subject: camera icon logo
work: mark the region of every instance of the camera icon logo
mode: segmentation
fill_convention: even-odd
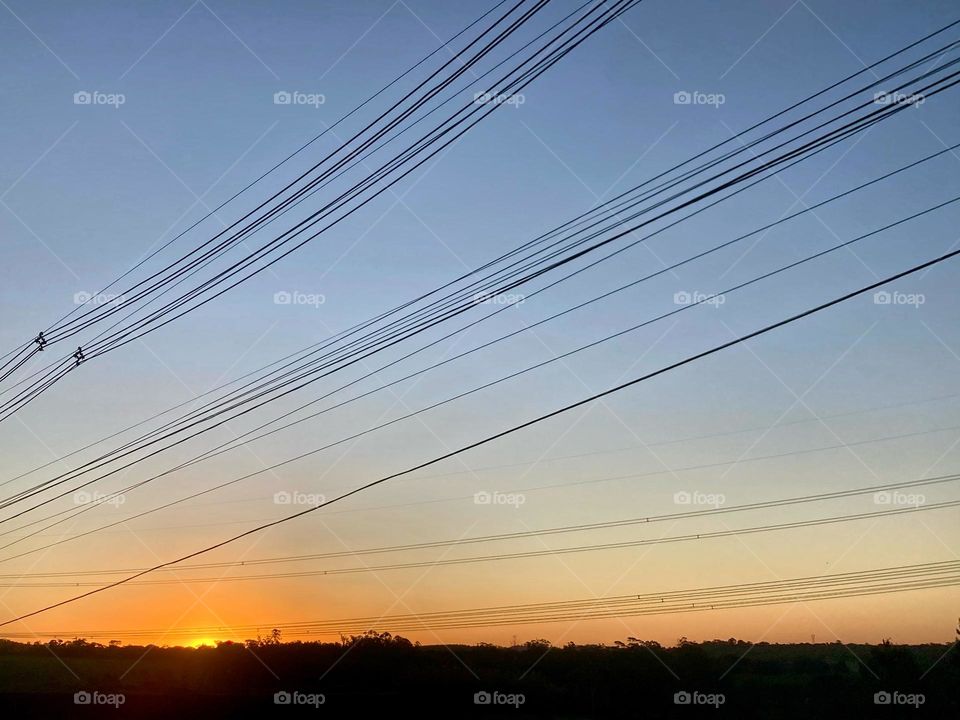
[[[74,694],[74,704],[83,705],[89,705],[92,701],[92,697],[90,693],[86,691],[79,691]]]
[[[874,704],[879,705],[890,705],[892,702],[892,696],[889,692],[885,691],[880,691],[874,694]]]
[[[79,105],[88,105],[92,103],[92,94],[87,91],[78,91],[73,94],[73,100],[74,104]]]
[[[674,704],[679,705],[688,705],[692,703],[692,695],[687,691],[680,691],[675,693],[673,697]]]
[[[292,100],[292,96],[290,92],[286,91],[279,91],[274,93],[273,98],[274,104],[279,105],[287,105],[291,104]]]
[[[281,705],[288,705],[292,703],[292,696],[289,692],[285,691],[279,691],[274,694],[273,698],[274,704]]]
[[[474,705],[488,705],[492,703],[492,697],[490,693],[486,691],[480,691],[474,694]]]
[[[691,104],[692,98],[691,94],[687,91],[679,91],[673,94],[673,100],[674,104],[681,105],[687,105]]]

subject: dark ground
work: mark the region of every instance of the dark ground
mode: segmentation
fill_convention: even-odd
[[[489,646],[418,646],[396,636],[370,634],[336,643],[278,643],[270,641],[222,644],[215,648],[106,647],[81,641],[43,645],[0,641],[0,707],[5,717],[368,717],[391,714],[438,717],[658,718],[699,716],[748,718],[813,717],[960,717],[960,649],[947,644],[918,646],[817,644],[755,645],[736,640],[681,644],[668,648],[635,640],[617,648],[593,645],[553,648],[539,641],[512,648]],[[97,693],[92,704],[75,704],[75,692]],[[298,693],[290,705],[274,703],[277,692]],[[475,693],[496,693],[489,704],[475,704]],[[875,693],[890,692],[891,704],[875,704]],[[676,704],[674,695],[690,692],[691,704]]]

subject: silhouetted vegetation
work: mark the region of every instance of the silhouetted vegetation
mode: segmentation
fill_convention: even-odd
[[[198,648],[108,645],[79,640],[26,644],[0,640],[0,691],[21,717],[28,708],[38,708],[37,716],[73,717],[88,712],[112,717],[166,715],[199,708],[205,716],[235,716],[239,710],[261,709],[268,715],[311,711],[337,715],[366,710],[408,708],[421,714],[487,717],[670,717],[706,712],[738,717],[880,716],[956,716],[960,668],[957,648],[947,644],[904,646],[885,640],[877,645],[748,643],[734,638],[697,643],[681,637],[673,647],[632,637],[606,645],[552,645],[544,639],[509,647],[489,645],[422,645],[385,632],[342,637],[338,643],[284,642],[278,630],[265,637]],[[123,694],[121,708],[75,706],[73,693]],[[893,693],[890,708],[875,702],[876,693]]]

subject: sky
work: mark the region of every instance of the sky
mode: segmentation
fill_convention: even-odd
[[[523,101],[498,110],[436,158],[355,215],[249,282],[148,337],[85,365],[0,426],[0,472],[7,493],[92,456],[89,450],[17,480],[19,476],[416,296],[565,221],[957,18],[953,2],[730,2],[646,0],[523,90]],[[35,3],[6,0],[0,10],[4,112],[0,119],[0,350],[21,344],[213,209],[492,6],[482,1],[249,2]],[[960,470],[960,326],[955,295],[960,269],[954,260],[889,288],[920,301],[877,305],[871,294],[202,557],[204,562],[344,551],[665,514],[677,511],[676,492],[721,495],[726,504],[741,504],[950,474]],[[195,500],[17,560],[9,556],[117,520],[391,420],[675,308],[677,293],[709,294],[960,195],[960,154],[945,153],[930,163],[710,257],[264,440],[168,477],[16,545],[17,531],[0,538],[0,575],[144,567],[172,558],[290,512],[275,493],[335,495],[527,420],[951,250],[958,241],[955,205],[771,279],[428,412]],[[16,633],[244,625],[496,606],[714,586],[958,559],[957,508],[765,533],[531,558],[284,579],[120,587],[9,628]],[[362,391],[468,349],[958,142],[959,90],[953,89],[591,270],[356,386]],[[687,614],[408,634],[421,642],[611,642],[631,636],[664,642],[732,636],[754,641],[943,642],[952,639],[958,590],[949,589]],[[281,565],[282,570],[310,570],[621,542],[877,510],[871,494],[825,503],[496,543]],[[171,259],[209,237],[314,162],[379,106],[374,104],[174,243],[156,259]],[[339,385],[331,377],[267,412],[232,424],[96,486],[107,493],[175,464]],[[72,596],[77,588],[0,587],[0,616],[11,617]],[[536,33],[577,6],[557,0],[527,30]],[[245,574],[242,569],[164,572],[163,579]],[[955,485],[921,488],[928,503],[956,499]],[[477,504],[482,492],[514,493],[514,504]],[[714,104],[676,104],[677,92],[714,96]],[[275,93],[298,93],[309,102],[275,104]],[[278,305],[277,292],[312,300]],[[77,105],[74,93],[91,93],[98,102]]]

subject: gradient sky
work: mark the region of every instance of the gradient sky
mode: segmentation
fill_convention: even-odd
[[[523,106],[500,109],[428,167],[268,272],[141,342],[89,363],[0,427],[2,479],[15,476],[369,317],[514,247],[956,18],[952,2],[731,2],[647,0],[525,90]],[[7,3],[0,9],[4,111],[0,118],[0,349],[12,348],[72,308],[75,292],[93,292],[242,187],[493,4],[415,0],[338,3],[279,2]],[[206,556],[210,562],[428,541],[672,512],[677,490],[723,493],[731,505],[960,471],[960,326],[955,295],[960,269],[954,260],[894,287],[926,298],[922,307],[876,305],[866,296],[524,432]],[[956,508],[881,519],[699,542],[467,565],[264,582],[122,588],[30,620],[15,631],[246,624],[465,608],[723,585],[957,558],[960,537]],[[520,422],[945,252],[958,241],[956,206],[782,276],[546,368],[205,498],[46,553],[0,563],[0,573],[139,567],[174,557],[290,511],[271,502],[277,490],[334,494]],[[947,154],[911,173],[773,230],[749,252],[737,247],[432,373],[130,494],[121,507],[102,507],[76,523],[0,552],[0,556],[108,522],[324,444],[672,309],[677,291],[710,293],[955,196],[960,188],[960,155]],[[459,352],[926,155],[956,142],[960,92],[955,89],[736,198],[424,355],[434,360]],[[662,641],[735,636],[751,640],[946,641],[952,637],[958,591],[949,590],[674,616],[413,634],[421,642],[548,638],[556,642],[610,642],[630,635]],[[643,538],[876,510],[868,496],[798,508],[376,558],[417,560]],[[254,425],[248,419],[102,485],[108,492],[169,466]],[[0,589],[0,615],[9,617],[76,594],[76,589]],[[328,135],[313,151],[217,215],[229,221],[335,142]],[[480,490],[525,493],[523,507],[475,505]],[[724,94],[721,107],[674,105],[678,90]],[[74,105],[74,92],[123,93],[122,107]],[[319,107],[274,105],[274,92],[323,93]],[[323,294],[321,306],[274,304],[277,291]],[[950,485],[923,489],[929,503],[957,497]],[[174,258],[205,236],[190,233],[162,257]],[[420,367],[409,363],[359,387],[366,389]],[[577,6],[558,0],[537,27]],[[332,380],[304,391],[302,403],[336,386]],[[279,567],[311,569],[358,564],[339,561]],[[36,482],[62,465],[29,476]]]

